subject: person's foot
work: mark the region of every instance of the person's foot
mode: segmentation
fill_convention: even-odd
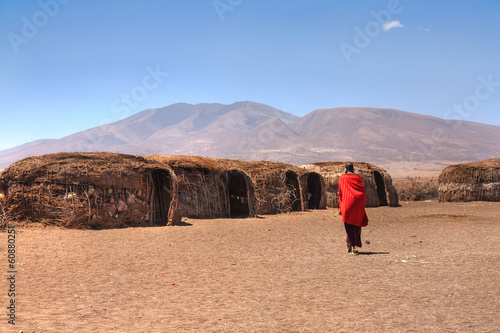
[[[352,251],[352,247],[348,244],[346,245],[347,251],[347,253],[351,253]]]
[[[353,245],[351,252],[352,255],[359,255],[358,249],[354,246]]]

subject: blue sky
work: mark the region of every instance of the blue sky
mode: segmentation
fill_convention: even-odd
[[[59,138],[78,131],[121,119],[148,108],[157,108],[179,102],[195,103],[214,102],[227,104],[247,100],[263,103],[299,116],[321,108],[356,106],[391,108],[445,118],[463,119],[500,126],[500,0],[452,0],[329,1],[211,0],[122,1],[72,0],[0,0],[0,117],[1,131],[0,150],[42,138]]]

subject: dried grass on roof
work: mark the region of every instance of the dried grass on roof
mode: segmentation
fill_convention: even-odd
[[[212,158],[199,156],[177,155],[169,155],[153,154],[145,156],[145,158],[154,160],[168,165],[172,168],[197,169],[205,169],[211,172],[220,172],[226,170],[230,166],[239,161],[227,159]]]
[[[440,175],[438,179],[440,183],[454,183],[477,184],[491,182],[500,182],[500,158],[492,159],[481,161],[451,165],[445,168]]]
[[[439,183],[439,202],[467,201],[500,201],[500,158],[481,161],[452,165],[445,168],[440,175],[438,179]]]
[[[100,152],[93,152],[91,153],[60,153],[35,156],[26,158],[15,163],[3,170],[4,179],[23,182],[36,181],[41,182],[47,180],[56,180],[59,182],[64,181],[64,176],[72,176],[71,182],[80,180],[91,179],[94,183],[96,179],[106,181],[105,175],[110,174],[114,175],[119,174],[125,176],[158,168],[165,168],[162,164],[144,159],[143,157],[123,154]]]

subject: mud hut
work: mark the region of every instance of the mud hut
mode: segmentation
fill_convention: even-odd
[[[367,200],[366,207],[388,206],[395,207],[399,205],[397,192],[393,186],[391,177],[386,170],[371,164],[362,162],[354,162],[355,173],[362,177],[367,193]],[[311,164],[303,165],[308,171],[318,173],[324,177],[325,195],[325,205],[329,207],[338,207],[338,185],[339,179],[344,170],[345,162],[321,162]]]
[[[247,217],[256,215],[255,206],[254,186],[248,174],[238,168],[237,161],[225,159],[210,158],[197,156],[169,155],[150,155],[146,157],[155,160],[172,168],[177,177],[178,183],[178,205],[180,213],[184,216],[192,218],[214,218]]]
[[[172,168],[178,178],[178,197],[179,209],[183,216],[198,218],[236,217],[253,216],[260,214],[274,214],[286,212],[303,210],[303,169],[283,163],[264,161],[254,161],[248,162],[236,160],[211,158],[196,156],[168,155],[150,155],[146,157],[165,164]]]
[[[305,170],[292,165],[277,162],[263,161],[233,161],[233,165],[242,170],[249,175],[254,185],[255,202],[257,214],[275,214],[296,211],[301,211],[305,210],[304,203]]]
[[[54,224],[65,227],[110,227],[173,224],[180,220],[176,210],[176,182],[175,175],[169,167],[155,161],[136,156],[110,153],[59,153],[27,158],[13,164],[0,174],[0,189],[5,195],[5,211],[14,220],[38,221],[47,224]]]
[[[439,202],[456,202],[479,201],[500,201],[500,158],[486,160],[447,166],[441,173],[438,179],[439,183],[439,190],[438,198]]]

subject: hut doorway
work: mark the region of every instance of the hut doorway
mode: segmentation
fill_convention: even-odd
[[[376,185],[377,193],[379,201],[379,206],[386,206],[388,205],[384,181],[382,176],[378,171],[374,171],[373,173]]]
[[[321,178],[319,174],[314,172],[310,172],[307,178],[307,186],[308,208],[311,209],[320,209],[321,194],[322,190]]]
[[[248,217],[250,213],[247,182],[245,176],[243,173],[236,170],[231,170],[227,172],[228,178],[228,185],[229,207],[229,215],[231,218],[242,217]]]
[[[150,224],[155,225],[167,225],[170,206],[172,199],[172,180],[169,172],[158,168],[151,173],[150,181],[151,185],[150,204],[151,213]]]
[[[291,204],[291,210],[294,211],[302,211],[302,207],[298,177],[296,173],[292,171],[287,171],[286,174],[286,178],[285,182],[289,192],[288,192]]]

